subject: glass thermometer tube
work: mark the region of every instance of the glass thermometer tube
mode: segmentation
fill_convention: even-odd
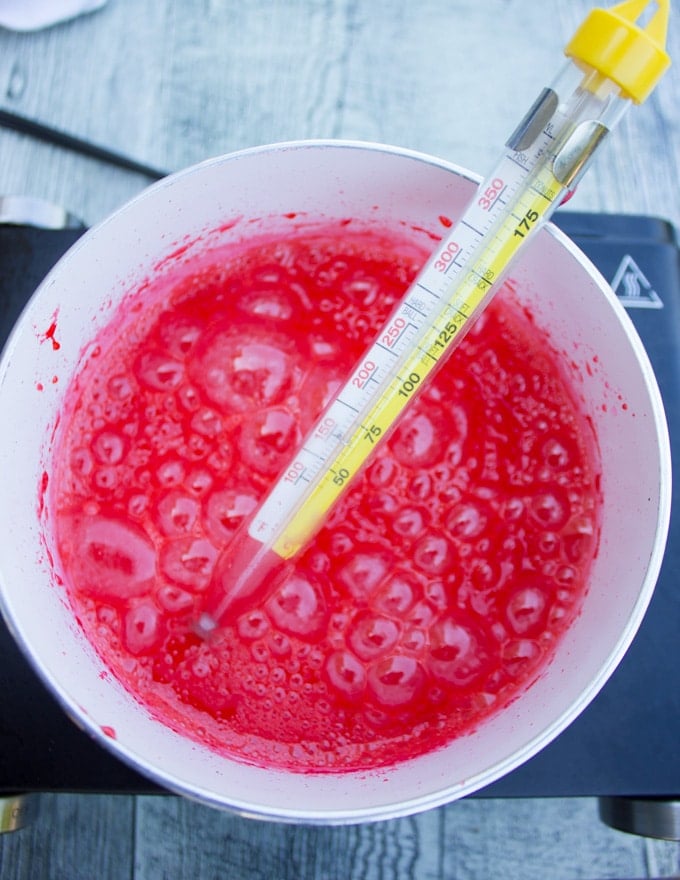
[[[498,288],[509,266],[578,181],[601,143],[636,97],[606,64],[592,65],[579,56],[588,54],[588,39],[582,52],[577,41],[585,27],[587,39],[589,18],[566,49],[576,44],[577,51],[550,87],[544,89],[510,137],[498,164],[478,189],[466,211],[436,249],[334,400],[329,404],[286,469],[249,522],[240,530],[216,570],[215,587],[198,625],[205,634],[217,626],[227,610],[269,588],[276,573],[308,543],[334,505],[428,379],[457,346]],[[644,38],[655,23],[653,18],[646,32],[631,24]],[[614,8],[641,6],[636,0]]]

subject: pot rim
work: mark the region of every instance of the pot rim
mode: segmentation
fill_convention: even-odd
[[[520,750],[461,783],[441,787],[438,791],[390,805],[331,810],[319,814],[318,810],[256,808],[251,802],[240,797],[225,798],[204,787],[189,784],[179,777],[151,766],[123,744],[103,735],[99,725],[79,708],[57,679],[44,665],[24,636],[19,623],[14,620],[4,583],[0,583],[0,609],[15,639],[34,669],[72,719],[89,733],[108,751],[163,787],[219,808],[254,818],[327,825],[391,819],[410,815],[443,805],[454,799],[477,791],[524,763],[557,737],[583,710],[603,687],[626,652],[638,629],[651,599],[663,558],[671,506],[671,467],[670,444],[662,399],[649,358],[629,316],[600,272],[570,239],[552,223],[544,228],[595,281],[614,309],[635,353],[649,395],[655,430],[659,440],[660,489],[655,537],[644,580],[640,586],[637,601],[610,655],[581,697]],[[0,382],[2,386],[12,349],[30,316],[31,303],[49,283],[53,272],[63,272],[63,262],[87,245],[90,236],[103,234],[110,221],[179,179],[194,174],[202,168],[222,165],[247,157],[287,150],[334,149],[380,152],[436,166],[478,185],[481,177],[453,163],[419,151],[380,143],[338,139],[310,139],[279,142],[251,147],[208,159],[172,174],[153,184],[87,231],[72,247],[36,290],[15,325],[0,356]],[[328,778],[326,774],[312,774],[310,778]]]

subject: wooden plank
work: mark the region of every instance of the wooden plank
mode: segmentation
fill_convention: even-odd
[[[464,880],[480,877],[517,878],[524,880],[571,880],[575,877],[594,878],[624,878],[647,877],[643,839],[614,831],[598,821],[596,799],[558,798],[550,799],[469,800],[447,808],[445,815],[443,876]]]
[[[594,799],[496,800],[467,800],[419,816],[382,823],[334,828],[292,826],[242,819],[180,798],[159,796],[136,798],[124,796],[63,795],[43,794],[39,819],[22,831],[0,837],[0,875],[4,878],[70,878],[157,880],[176,877],[296,880],[306,878],[427,879],[447,877],[475,880],[480,877],[567,880],[577,876],[587,878],[673,877],[680,867],[678,843],[642,839],[611,830],[598,821]]]
[[[133,855],[132,851],[135,805],[133,796],[101,796],[66,794],[42,794],[40,798],[38,817],[29,825],[21,830],[0,836],[0,876],[5,880],[19,880],[24,877],[33,880],[122,880],[133,877]]]
[[[428,880],[439,877],[439,833],[441,814],[435,811],[420,816],[388,822],[331,828],[278,824],[241,818],[178,798],[140,797],[138,801],[135,855],[135,880],[159,880],[172,877],[237,877],[241,880],[299,880],[303,878],[413,878]]]
[[[678,843],[647,840],[610,829],[598,820],[596,799],[469,799],[413,817],[373,824],[331,828],[283,825],[240,818],[178,798],[138,797],[135,855],[135,880],[159,880],[175,876],[238,877],[242,880],[298,880],[302,878],[354,878],[364,880],[433,880],[446,877],[469,880],[485,877],[531,880],[558,880],[676,876],[680,864]]]

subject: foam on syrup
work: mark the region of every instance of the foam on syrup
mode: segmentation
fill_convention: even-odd
[[[286,241],[265,239],[178,265],[144,290],[144,319],[125,307],[96,341],[101,354],[86,362],[67,394],[49,486],[61,566],[74,611],[108,668],[159,721],[234,759],[299,770],[341,771],[384,766],[433,749],[469,731],[531,684],[549,661],[558,640],[578,611],[597,544],[599,504],[595,445],[553,349],[506,290],[482,317],[444,368],[438,373],[293,566],[274,568],[265,583],[248,583],[216,631],[202,639],[194,627],[227,566],[247,564],[256,548],[235,538],[322,409],[354,365],[427,256],[402,233],[353,232],[348,224],[292,232]]]

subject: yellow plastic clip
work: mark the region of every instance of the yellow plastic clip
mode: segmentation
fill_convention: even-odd
[[[644,28],[636,23],[650,4],[650,0],[625,0],[610,9],[594,9],[581,25],[565,49],[565,54],[580,65],[584,64],[616,83],[625,97],[639,104],[647,98],[671,62],[665,50],[670,10],[670,0],[651,0],[657,8]]]

